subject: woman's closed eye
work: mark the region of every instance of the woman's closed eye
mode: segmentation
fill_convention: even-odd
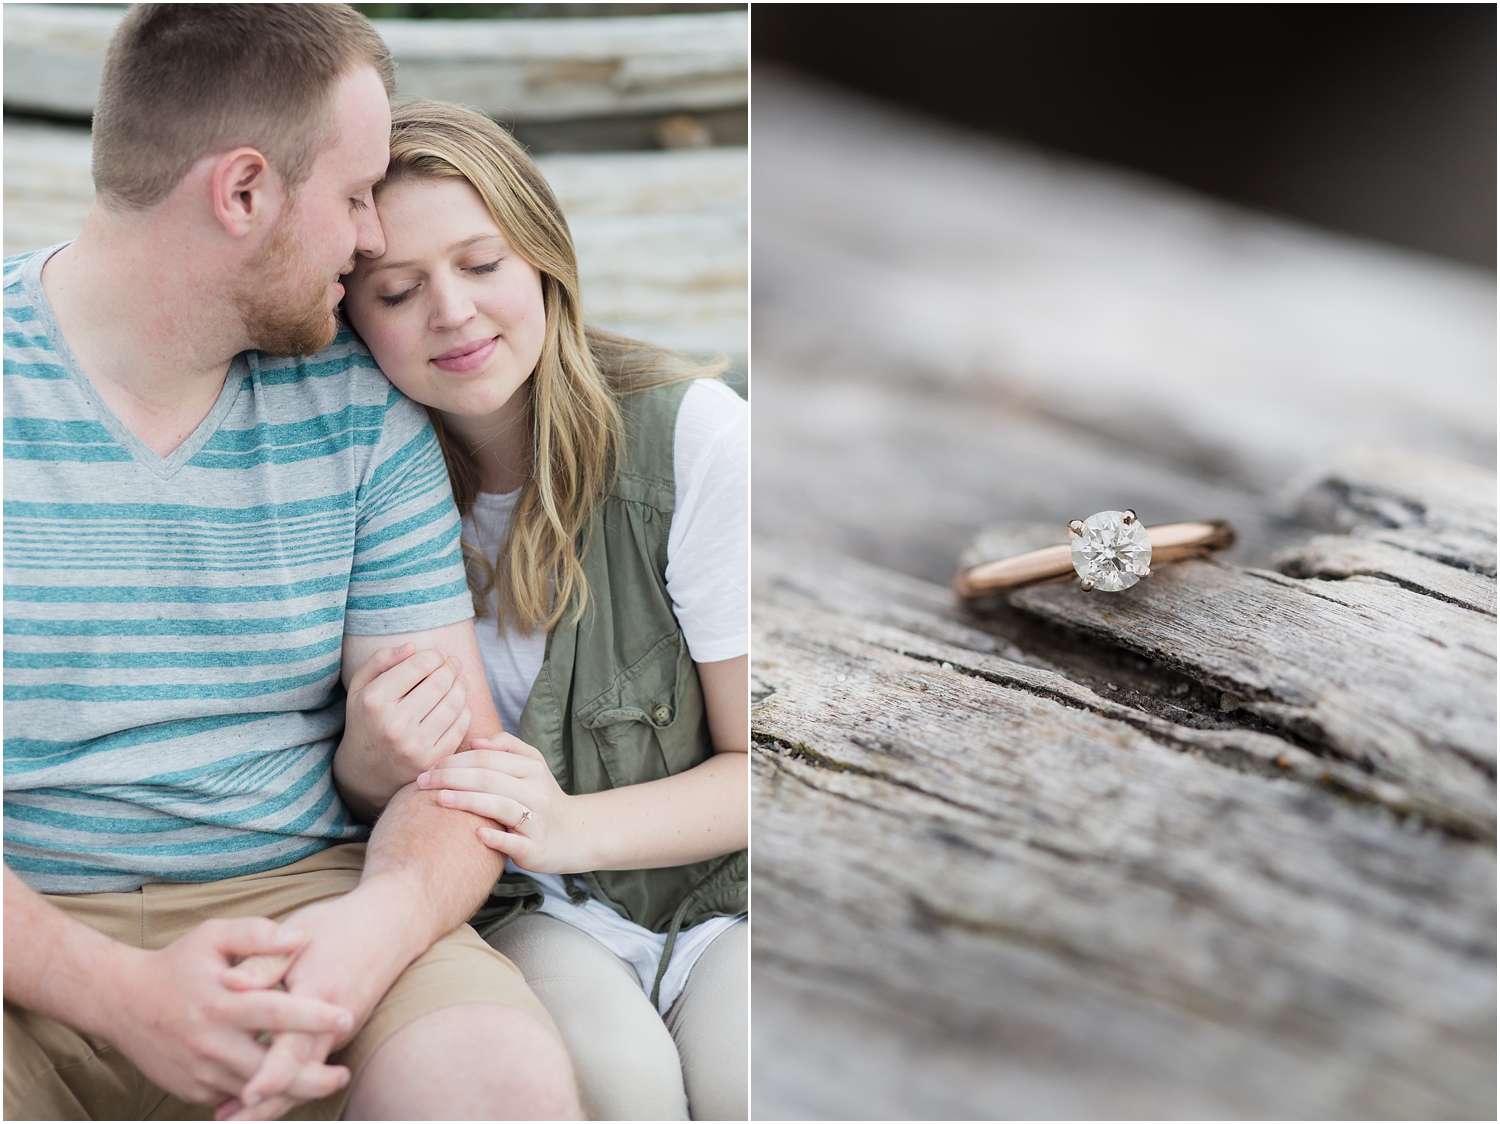
[[[380,299],[386,307],[394,307],[406,301],[420,286],[413,286],[394,294],[381,294]],[[472,274],[488,275],[496,272],[504,261],[502,257],[488,262],[484,262],[476,265],[463,267],[465,272]]]

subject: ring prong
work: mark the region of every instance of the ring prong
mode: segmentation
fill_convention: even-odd
[[[1068,524],[1068,528],[1070,535],[1075,537],[1080,536],[1085,532],[1085,525],[1082,520],[1074,519]]]
[[[1136,512],[1132,509],[1127,509],[1122,518],[1122,523],[1127,526],[1134,524],[1137,519]]]
[[[1142,570],[1139,576],[1144,578],[1145,577],[1151,576],[1152,572],[1149,566]]]
[[[1081,578],[1080,583],[1081,589],[1086,592],[1091,591],[1095,588],[1095,582],[1086,578]]]

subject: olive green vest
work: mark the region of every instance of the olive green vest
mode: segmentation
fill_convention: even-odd
[[[626,435],[615,483],[595,516],[582,562],[588,585],[588,604],[579,620],[572,605],[548,637],[544,662],[521,715],[518,737],[542,752],[564,792],[577,795],[652,781],[689,770],[712,755],[702,690],[665,585],[668,535],[675,506],[674,436],[678,407],[691,382],[679,382],[621,396]],[[652,996],[653,1003],[678,931],[713,916],[738,914],[747,910],[747,852],[743,851],[683,866],[645,870],[589,872],[580,876],[591,894],[631,921],[668,938]],[[541,904],[541,889],[528,877],[507,874],[471,923],[485,935]],[[574,902],[585,898],[580,886]]]

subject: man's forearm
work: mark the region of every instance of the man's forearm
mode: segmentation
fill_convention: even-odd
[[[465,921],[483,901],[502,869],[503,857],[484,847],[475,834],[478,818],[438,807],[430,794],[409,786],[398,791],[373,829],[359,886],[346,895],[307,907],[288,918],[287,923],[311,934],[307,947],[287,971],[286,984],[292,994],[309,994],[354,1012],[356,1029],[362,1025],[393,981],[438,940]],[[353,1030],[332,1044],[333,1049],[346,1043]]]
[[[7,1001],[81,1029],[97,1032],[98,993],[99,981],[111,977],[125,947],[59,911],[29,887],[7,866],[4,871],[4,993]]]
[[[494,825],[480,817],[439,807],[433,794],[409,785],[396,794],[373,829],[359,891],[380,891],[383,898],[406,905],[398,917],[412,943],[420,945],[417,955],[467,919],[481,905],[503,869],[504,857],[485,847],[476,836],[476,827]]]
[[[504,857],[486,848],[477,837],[476,828],[494,824],[479,817],[438,807],[434,794],[409,783],[395,792],[373,827],[358,894],[391,923],[388,932],[413,959],[469,917],[481,905],[503,869]],[[364,666],[379,644],[394,645],[409,642],[460,660],[474,686],[467,696],[471,717],[461,747],[467,749],[471,738],[491,735],[502,729],[486,684],[472,621],[442,628],[387,638],[345,636],[345,668]]]

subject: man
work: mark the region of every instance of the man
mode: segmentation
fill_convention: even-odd
[[[500,728],[486,693],[452,686],[463,665],[482,683],[443,461],[422,413],[393,390],[332,314],[355,254],[384,252],[370,191],[386,169],[392,63],[373,28],[345,5],[139,5],[110,44],[93,131],[97,201],[75,243],[6,262],[5,1111],[8,1118],[167,1117],[271,1118],[286,1113],[366,1119],[577,1116],[570,1066],[547,1016],[511,966],[462,924],[497,879],[501,860],[475,839],[476,818],[437,807],[430,794],[403,787],[390,801],[368,839],[335,793],[334,746],[340,783],[382,770],[404,720],[451,747]]]

